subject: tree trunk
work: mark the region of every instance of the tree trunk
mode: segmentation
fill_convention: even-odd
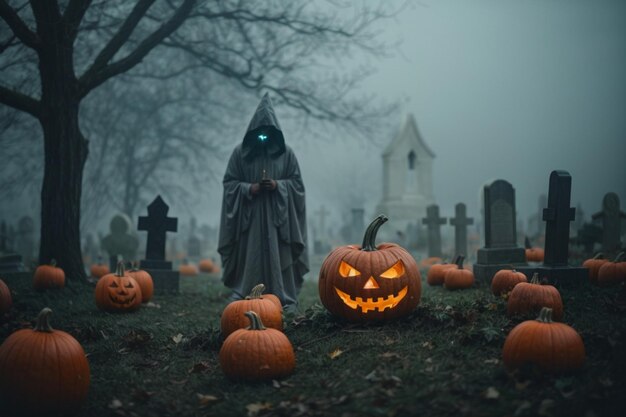
[[[49,263],[53,258],[64,271],[68,280],[84,280],[86,276],[81,254],[79,225],[80,221],[80,208],[83,172],[88,150],[87,142],[80,131],[78,118],[79,114],[80,98],[77,81],[73,69],[72,45],[61,24],[51,23],[39,26],[38,30],[45,45],[39,52],[39,65],[42,89],[40,122],[43,130],[45,155],[43,184],[41,194],[41,235],[39,259],[40,263]]]

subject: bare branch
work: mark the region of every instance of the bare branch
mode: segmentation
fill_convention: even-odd
[[[63,20],[64,20],[68,29],[68,34],[71,40],[75,39],[81,22],[86,12],[90,6],[93,0],[71,0],[67,7],[63,16]]]
[[[39,47],[40,43],[39,39],[36,33],[30,30],[28,27],[15,11],[7,4],[5,0],[0,0],[0,17],[6,22],[13,32],[23,43],[31,48],[36,49]]]
[[[40,112],[40,103],[39,101],[19,92],[0,86],[0,103],[1,103],[19,110],[30,114],[36,118],[39,118]]]

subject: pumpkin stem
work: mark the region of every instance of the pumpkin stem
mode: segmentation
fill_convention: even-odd
[[[52,312],[51,308],[45,307],[47,308],[42,309],[38,315],[34,331],[52,333],[54,330],[49,323],[49,317]]]
[[[534,272],[531,279],[530,283],[533,284],[540,284],[539,278],[539,274],[538,272]]]
[[[602,252],[598,252],[592,259],[603,259],[604,257],[603,253]]]
[[[463,269],[463,262],[465,258],[463,255],[458,255],[455,260],[455,264],[457,265],[458,269]]]
[[[252,288],[249,295],[247,297],[246,295],[246,300],[251,299],[260,299],[265,288],[264,284],[261,283]]]
[[[613,262],[616,263],[621,262],[621,261],[625,254],[626,253],[622,251],[622,252],[619,253],[616,257]]]
[[[57,263],[56,259],[52,258],[50,262],[50,264],[52,267],[56,267]]]
[[[125,276],[125,270],[124,261],[120,260],[121,261],[118,261],[115,275],[119,277]]]
[[[247,316],[250,321],[250,326],[246,328],[249,330],[266,330],[266,328],[263,324],[261,319],[257,313],[253,311],[248,311],[243,314]]]
[[[543,307],[540,312],[539,316],[536,320],[543,323],[552,323],[552,309],[553,308]]]
[[[375,242],[378,229],[389,219],[384,215],[380,213],[370,224],[367,228],[364,237],[361,250],[364,251],[377,251]]]
[[[531,243],[528,237],[526,235],[525,240],[525,249],[531,249],[532,247]]]

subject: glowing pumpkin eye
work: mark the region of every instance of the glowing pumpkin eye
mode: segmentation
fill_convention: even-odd
[[[339,272],[341,276],[345,278],[350,277],[354,277],[360,275],[360,272],[346,262],[342,261],[339,268]]]
[[[403,275],[405,271],[403,263],[399,261],[387,270],[380,274],[380,277],[385,278],[397,278]]]
[[[115,282],[112,282],[111,286],[110,284],[110,287],[115,288],[119,287],[117,286],[119,285]]]

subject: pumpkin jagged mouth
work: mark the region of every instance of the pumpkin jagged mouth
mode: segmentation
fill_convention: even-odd
[[[336,287],[334,287],[337,293],[344,303],[351,308],[354,309],[361,307],[363,313],[368,313],[366,312],[377,310],[381,312],[388,308],[390,309],[394,307],[405,297],[408,292],[408,286],[406,286],[395,296],[391,294],[385,298],[381,297],[368,298],[364,299],[360,297],[355,297],[353,300],[350,295],[340,290]]]
[[[136,295],[132,295],[132,297],[124,299],[120,299],[111,295],[109,297],[112,302],[116,304],[124,305],[133,303],[136,297]]]

